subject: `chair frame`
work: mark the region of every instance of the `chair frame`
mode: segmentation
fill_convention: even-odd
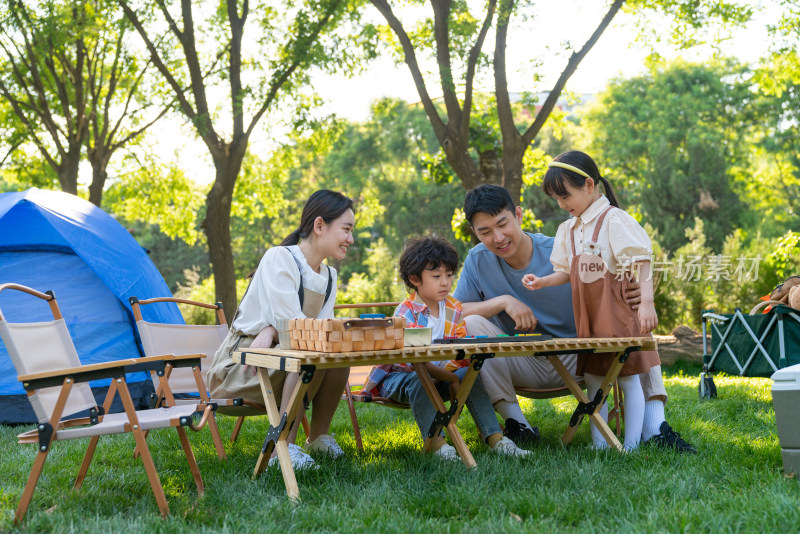
[[[169,303],[184,304],[214,310],[218,325],[228,325],[222,303],[212,304],[175,297],[159,297],[141,300],[132,295],[129,299],[136,322],[143,320],[140,306],[158,303]],[[235,412],[237,406],[249,411],[256,410],[266,415],[266,409],[264,405],[245,400],[241,398],[229,399],[219,399],[210,397],[198,365],[198,369],[193,369],[198,389],[198,393],[203,403],[213,403]],[[217,453],[221,460],[227,459],[221,439],[216,420],[210,420],[209,424]],[[230,438],[231,443],[236,442],[246,415],[225,414],[236,418]],[[159,389],[156,394],[156,406],[160,406],[164,399]]]
[[[202,355],[195,354],[178,357],[170,355],[130,359],[92,364],[17,376],[29,397],[33,396],[39,389],[60,386],[61,390],[48,420],[39,422],[36,429],[18,434],[18,444],[37,444],[38,451],[15,514],[15,523],[22,522],[31,503],[34,491],[43,470],[46,459],[55,441],[66,439],[76,439],[77,435],[58,438],[59,431],[86,425],[93,426],[103,422],[116,395],[119,394],[127,420],[122,432],[132,433],[148,479],[162,517],[169,515],[169,508],[141,424],[125,379],[126,373],[146,371],[158,372],[166,396],[172,400],[172,394],[164,377],[174,367],[197,365]],[[102,406],[91,409],[88,417],[61,420],[70,394],[75,384],[110,377],[111,383]],[[199,496],[203,495],[204,487],[200,472],[184,427],[197,431],[201,430],[209,420],[214,409],[213,405],[196,405],[194,412],[204,412],[201,421],[195,424],[191,416],[170,417],[168,426],[175,427],[188,462]],[[8,283],[0,285],[0,290],[17,290],[48,302],[54,320],[63,319],[53,291],[43,293],[19,284]],[[73,488],[78,491],[83,483],[94,455],[100,437],[108,433],[91,436]],[[1,311],[0,321],[5,322]]]

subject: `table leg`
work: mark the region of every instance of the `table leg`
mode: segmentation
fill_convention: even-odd
[[[457,420],[463,403],[460,399],[467,398],[477,376],[477,371],[471,367],[461,384],[456,402],[456,408],[446,427],[448,435],[466,467],[473,468],[477,465],[457,427]],[[448,411],[423,363],[414,363],[413,366],[428,396],[437,412],[442,414]],[[426,436],[423,447],[424,452],[432,452],[430,448],[434,439]],[[435,428],[437,436],[443,426],[437,425]]]
[[[610,391],[611,384],[615,381],[624,363],[623,353],[620,353],[604,377],[600,392],[600,400],[588,414],[609,445],[620,451],[624,450],[621,444],[608,425],[599,414],[600,409],[605,401]],[[590,405],[593,401],[588,398],[561,361],[558,356],[548,356],[548,359],[561,377],[567,387],[578,401],[579,405],[572,417],[570,423],[561,440],[563,445],[567,445],[572,441],[583,419],[584,413],[580,410],[586,405]]]
[[[280,413],[267,368],[258,368],[259,381],[264,398],[269,420],[272,428],[268,434],[256,464],[253,475],[254,478],[263,472],[274,449],[277,450],[277,455],[288,496],[293,501],[299,500],[299,489],[289,454],[287,437],[295,421],[308,385],[308,380],[299,380],[296,384],[289,401],[289,411],[282,414]],[[277,436],[271,435],[273,429],[277,430],[285,416],[285,423]]]

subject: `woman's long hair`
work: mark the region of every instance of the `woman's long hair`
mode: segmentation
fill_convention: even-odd
[[[593,179],[596,185],[602,183],[605,194],[612,206],[621,207],[607,179],[601,176],[595,161],[587,154],[579,151],[570,151],[558,155],[553,161],[570,165],[579,169]],[[583,188],[587,178],[572,170],[559,167],[550,166],[545,174],[542,185],[544,193],[550,196],[567,196],[566,182],[576,188]]]

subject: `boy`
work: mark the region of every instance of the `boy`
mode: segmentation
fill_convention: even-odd
[[[433,339],[466,336],[466,330],[461,317],[461,303],[449,295],[453,282],[453,274],[458,264],[458,254],[451,244],[444,239],[433,237],[409,240],[399,262],[400,275],[411,292],[408,299],[398,306],[394,315],[405,317],[410,327],[431,327]],[[363,390],[411,406],[412,412],[424,439],[434,419],[436,411],[426,394],[420,380],[410,364],[379,365],[372,369]],[[524,456],[530,453],[518,448],[511,440],[503,436],[492,406],[479,376],[466,402],[480,432],[494,452],[514,456]],[[425,368],[434,380],[437,389],[442,398],[449,394],[450,400],[456,395],[461,380],[469,369],[460,362],[425,362]],[[450,460],[459,460],[455,448],[446,443],[443,436],[434,437],[432,449],[437,457]]]

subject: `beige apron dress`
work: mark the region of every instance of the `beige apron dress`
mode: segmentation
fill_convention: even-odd
[[[208,385],[212,398],[241,398],[252,403],[263,405],[264,400],[257,375],[253,374],[253,370],[233,361],[232,352],[250,347],[256,336],[245,334],[231,327],[225,339],[215,354],[213,362],[207,373]],[[319,315],[326,300],[326,294],[314,292],[303,286],[302,311],[306,317],[315,318]],[[269,369],[269,374],[276,398],[280,399],[282,395],[282,389],[287,373],[279,370]],[[328,267],[329,287],[332,275]],[[218,408],[221,413],[225,412],[224,408]],[[302,282],[302,269],[301,271],[301,286]],[[235,323],[235,316],[231,324]]]
[[[574,241],[574,233],[570,231],[573,258],[570,268],[570,281],[572,288],[572,299],[577,336],[581,338],[646,337],[641,334],[638,313],[630,308],[625,299],[625,291],[632,280],[630,272],[620,278],[605,267],[601,278],[588,283],[581,280],[579,268],[581,257],[588,261],[593,255],[583,252],[577,256]],[[587,353],[579,353],[577,363],[577,375],[588,373],[593,375],[604,376],[616,358],[616,353],[597,354]],[[638,351],[630,354],[619,376],[630,376],[644,373],[654,366],[661,365],[657,351]],[[615,207],[609,206],[601,215],[595,227],[590,245],[596,245],[605,217]]]

